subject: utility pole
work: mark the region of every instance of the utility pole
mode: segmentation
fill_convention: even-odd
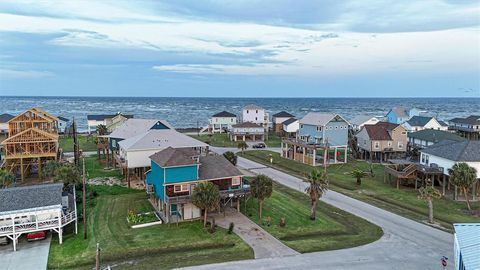
[[[99,247],[99,243],[97,243],[96,246],[96,268],[94,269],[99,270],[100,270],[100,251],[101,251]]]
[[[84,239],[87,239],[87,224],[86,207],[86,179],[85,162],[83,158],[83,213],[84,231]]]
[[[74,117],[73,120],[73,124],[72,122],[73,131],[73,135],[74,153],[74,163],[77,167],[78,169],[79,163],[79,149],[78,145],[77,128],[76,123]]]

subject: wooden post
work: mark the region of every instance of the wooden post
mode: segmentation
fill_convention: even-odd
[[[397,179],[396,188],[399,189],[400,178],[397,177]]]
[[[40,156],[38,159],[38,173],[39,179],[43,179],[42,174],[42,162]]]
[[[446,183],[446,179],[445,175],[442,175],[442,195],[445,196]]]
[[[99,243],[97,243],[96,246],[96,270],[100,270],[100,252]]]
[[[20,158],[20,162],[21,176],[21,181],[24,182],[24,172],[25,174],[24,170],[24,167],[23,158]]]

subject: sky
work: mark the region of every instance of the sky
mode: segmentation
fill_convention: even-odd
[[[424,0],[420,1],[338,0],[244,0],[124,1],[120,0],[104,1],[38,1],[1,0],[0,5],[0,95],[43,96],[162,96],[185,97],[480,97],[480,0]]]

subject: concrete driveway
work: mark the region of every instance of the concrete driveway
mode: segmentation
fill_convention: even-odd
[[[47,269],[47,264],[51,237],[50,233],[47,239],[42,240],[33,242],[27,242],[24,235],[21,236],[17,245],[17,250],[18,251],[14,252],[12,243],[6,246],[0,246],[0,269],[5,270],[32,270]]]

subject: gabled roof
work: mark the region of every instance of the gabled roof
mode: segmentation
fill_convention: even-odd
[[[408,111],[410,110],[402,106],[397,106],[399,107],[395,107],[391,109],[391,113],[392,112],[398,117],[408,117],[409,115]]]
[[[301,119],[298,121],[302,124],[312,125],[319,126],[324,126],[336,118],[340,119],[348,123],[346,120],[337,114],[328,113],[314,112],[309,112]]]
[[[173,130],[173,128],[168,122],[164,120],[154,119],[141,119],[131,118],[126,121],[119,126],[109,135],[106,137],[121,139],[127,139],[144,133],[151,129],[155,125],[158,123],[162,124],[168,128]]]
[[[298,121],[298,119],[294,118],[290,118],[286,120],[281,124],[285,125],[289,125]]]
[[[377,117],[368,115],[360,115],[356,116],[350,120],[349,121],[350,123],[354,125],[359,126],[370,120],[374,118],[378,120],[376,121],[380,120]]]
[[[163,168],[170,167],[176,167],[183,166],[196,165],[197,161],[192,158],[195,153],[193,149],[189,149],[175,148],[169,147],[162,150],[149,157],[150,159]]]
[[[414,116],[406,122],[412,127],[415,126],[424,126],[433,119],[434,119],[433,117],[421,116]]]
[[[439,142],[444,140],[461,141],[467,140],[466,139],[455,134],[450,132],[439,130],[430,129],[427,129],[423,130],[410,133],[408,133],[407,137],[417,139],[430,142]]]
[[[462,262],[463,260],[464,269],[480,269],[480,223],[461,223],[459,224],[454,224],[455,235],[458,242],[458,246],[461,254]]]
[[[438,143],[421,150],[421,152],[447,159],[453,161],[476,162],[480,162],[480,141],[474,141],[470,140],[460,141],[444,140]]]
[[[282,112],[279,112],[275,114],[271,115],[274,117],[282,118],[286,118],[289,117],[287,118],[295,117],[295,116],[285,111],[280,111]]]
[[[120,147],[125,150],[132,151],[159,149],[170,147],[176,148],[199,147],[204,147],[208,146],[207,144],[197,140],[191,137],[171,129],[153,129],[148,131],[130,138],[123,140],[118,143]]]
[[[480,115],[471,115],[471,116],[464,118],[455,118],[450,120],[450,122],[457,123],[465,124],[476,125],[480,125]]]
[[[49,133],[44,131],[37,128],[29,128],[27,129],[22,131],[14,135],[7,138],[3,141],[2,140],[1,144],[16,143],[20,142],[33,141],[34,139],[38,140],[39,138],[38,134],[45,137],[41,140],[43,141],[47,140],[54,141],[58,141],[58,134]],[[37,133],[37,135],[33,136],[32,133]]]
[[[206,156],[200,156],[199,180],[217,179],[243,175],[237,168],[224,157],[221,155],[210,155]]]
[[[20,118],[25,115],[25,114],[30,113],[39,117],[49,122],[59,121],[58,120],[58,118],[48,113],[42,109],[37,107],[33,107],[23,112],[9,120],[9,122],[14,121],[18,118]]]
[[[59,183],[53,184],[35,185],[29,186],[0,189],[0,213],[12,211],[30,209],[40,207],[53,206],[62,204],[62,194],[63,184]]]
[[[222,112],[217,113],[212,116],[213,117],[236,117],[236,115],[232,113],[226,111],[222,111]]]
[[[250,122],[244,122],[237,124],[231,126],[234,128],[261,128],[261,126],[257,124]]]
[[[0,123],[6,123],[15,117],[16,116],[11,115],[7,113],[3,114],[1,114],[0,117]]]
[[[263,108],[258,106],[254,104],[249,104],[251,105],[247,105],[242,109],[245,110],[264,110]]]
[[[118,113],[117,114],[113,114],[105,115],[107,114],[93,115],[87,115],[87,120],[103,121],[103,120],[107,119],[112,118],[120,114],[126,118],[128,118],[129,119],[134,117],[133,115],[129,115]]]
[[[392,140],[392,138],[390,134],[391,131],[400,126],[400,125],[387,122],[379,122],[373,125],[364,125],[363,127],[367,132],[368,135],[371,140]]]
[[[60,116],[57,117],[57,118],[62,121],[67,122],[71,121],[70,120],[64,117]]]

